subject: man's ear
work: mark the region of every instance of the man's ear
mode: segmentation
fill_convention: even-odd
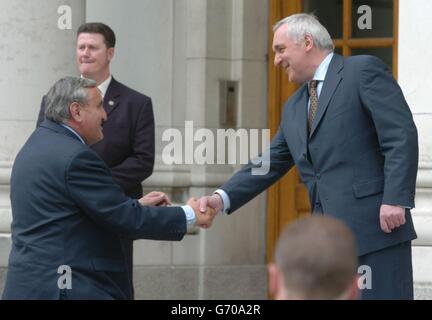
[[[358,284],[359,276],[356,274],[351,284],[346,292],[346,299],[349,300],[356,300],[360,299],[360,290]]]
[[[314,46],[314,41],[312,36],[308,34],[306,34],[304,38],[305,48],[307,52],[311,50]]]
[[[278,297],[280,289],[281,273],[278,267],[273,263],[269,263],[267,269],[268,269],[269,283],[269,292],[271,296],[272,300]]]
[[[72,120],[79,123],[82,121],[81,112],[81,105],[77,102],[72,102],[69,107],[69,111],[71,119]]]
[[[113,59],[115,51],[115,48],[113,47],[109,48],[107,50],[108,57],[108,59],[111,63],[112,58]]]

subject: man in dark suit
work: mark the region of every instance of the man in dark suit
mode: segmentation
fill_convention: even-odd
[[[187,206],[179,207],[158,207],[152,206],[169,201],[163,193],[154,192],[137,200],[126,196],[114,181],[109,169],[99,156],[89,146],[103,139],[102,125],[107,118],[103,103],[95,81],[81,78],[70,77],[59,80],[46,95],[46,118],[29,138],[16,157],[11,174],[12,244],[5,288],[3,294],[3,299],[132,299],[132,289],[123,252],[121,248],[120,235],[132,239],[181,240],[186,232],[187,223],[209,228],[215,213],[210,210],[204,215],[199,212],[197,200],[190,199]]]
[[[109,118],[104,125],[104,139],[91,147],[102,158],[111,170],[114,180],[122,189],[127,196],[137,199],[143,196],[141,182],[150,176],[153,171],[155,148],[154,136],[155,130],[152,102],[149,97],[127,87],[113,78],[110,71],[110,63],[114,57],[116,40],[114,31],[108,26],[102,23],[85,23],[78,28],[77,35],[77,49],[76,54],[78,67],[82,77],[95,80],[104,99],[104,108]],[[128,265],[128,271],[132,283],[133,265],[133,241],[124,237],[122,243]],[[38,119],[38,126],[44,119],[45,103],[43,98]]]
[[[307,186],[313,212],[332,215],[346,223],[353,231],[356,237],[360,264],[370,267],[372,272],[372,286],[361,286],[363,299],[413,299],[411,242],[416,236],[410,211],[414,206],[415,187],[418,161],[418,147],[417,132],[412,115],[401,90],[388,69],[381,60],[371,56],[361,56],[345,58],[333,53],[334,46],[329,34],[316,18],[307,14],[297,14],[280,21],[274,28],[273,49],[275,53],[275,65],[285,69],[291,82],[303,84],[286,103],[279,129],[272,141],[270,148],[270,169],[268,174],[263,176],[253,175],[251,171],[254,165],[249,163],[211,196],[200,199],[201,210],[208,204],[219,211],[231,213],[263,191],[284,175],[295,164],[302,180]]]

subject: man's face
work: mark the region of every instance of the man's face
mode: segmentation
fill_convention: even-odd
[[[297,43],[286,34],[287,25],[283,25],[278,28],[274,34],[273,43],[273,50],[275,54],[274,64],[283,68],[288,74],[288,81],[301,84],[309,80],[307,75],[308,65],[308,60],[306,55],[307,49],[304,42]]]
[[[77,63],[81,74],[85,77],[91,79],[96,79],[109,73],[109,65],[114,53],[114,48],[107,48],[106,44],[105,44],[103,35],[96,33],[80,33],[77,39],[77,49],[76,53],[77,57]]]
[[[81,124],[80,125],[80,134],[84,140],[88,145],[92,145],[103,139],[103,129],[102,131],[103,124],[107,119],[106,113],[103,107],[103,100],[99,91],[97,88],[90,88],[86,89],[88,93],[87,95],[88,100],[86,105],[80,107]]]

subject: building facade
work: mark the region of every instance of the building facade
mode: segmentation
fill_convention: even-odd
[[[51,0],[45,1],[23,0],[0,4],[0,28],[2,36],[0,47],[0,90],[3,94],[0,104],[0,259],[0,292],[3,288],[10,245],[10,224],[9,183],[11,168],[15,155],[34,129],[41,98],[55,81],[63,76],[78,74],[75,62],[75,30],[83,21],[100,21],[111,25],[117,36],[116,52],[111,71],[118,80],[153,98],[156,126],[156,161],[154,173],[144,184],[144,190],[159,190],[168,192],[176,203],[184,203],[191,195],[196,197],[214,192],[240,165],[206,165],[190,163],[184,158],[172,165],[165,164],[163,154],[167,142],[163,140],[164,133],[173,128],[183,132],[191,124],[195,132],[203,127],[215,131],[220,128],[268,129],[269,110],[274,106],[269,105],[269,42],[271,35],[269,15],[272,1],[262,0],[105,0]],[[267,280],[266,265],[269,252],[267,194],[262,194],[231,216],[219,216],[209,230],[191,229],[183,241],[177,243],[140,240],[135,242],[135,286],[137,299],[267,299]],[[432,45],[427,41],[417,41],[432,25],[427,13],[432,6],[429,0],[398,0],[398,79],[413,113],[419,132],[420,158],[414,219],[419,238],[414,242],[413,255],[417,298],[432,298],[432,174],[432,115],[427,98],[428,88],[427,75],[432,73],[432,64],[428,63],[428,52],[432,51]],[[65,23],[70,8],[71,26]]]

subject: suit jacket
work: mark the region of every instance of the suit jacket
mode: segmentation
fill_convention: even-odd
[[[14,163],[11,176],[12,234],[12,244],[5,288],[3,294],[3,299],[130,299],[132,290],[126,270],[126,265],[119,237],[128,235],[131,239],[181,240],[186,231],[186,221],[184,212],[180,207],[160,208],[140,205],[137,200],[125,196],[121,189],[113,180],[109,169],[96,153],[87,146],[81,143],[73,133],[54,122],[45,119],[30,137],[18,154]],[[63,265],[70,266],[72,274],[72,289],[60,289],[58,285],[58,268]]]
[[[280,127],[272,141],[270,148],[270,171],[266,176],[251,175],[252,164],[248,164],[221,187],[229,195],[231,202],[230,212],[234,211],[267,188],[281,177],[295,164],[308,190],[312,209],[321,206],[324,213],[335,216],[350,226],[356,237],[359,256],[402,242],[414,239],[416,235],[413,225],[410,210],[406,210],[406,224],[387,234],[380,229],[379,213],[381,204],[397,205],[411,208],[414,207],[415,187],[418,163],[418,147],[417,132],[411,113],[400,88],[383,62],[377,58],[370,56],[359,56],[344,58],[335,54],[329,66],[319,99],[317,113],[310,133],[307,127],[307,108],[308,98],[307,83],[298,89],[286,103],[283,112]]]
[[[152,102],[149,97],[131,89],[112,78],[104,98],[104,107],[108,117],[103,129],[104,139],[91,147],[105,162],[111,170],[115,182],[120,185],[127,196],[134,198],[140,198],[142,194],[141,182],[150,176],[153,172],[155,149],[155,129]],[[43,98],[37,122],[38,126],[45,119],[45,103]]]

